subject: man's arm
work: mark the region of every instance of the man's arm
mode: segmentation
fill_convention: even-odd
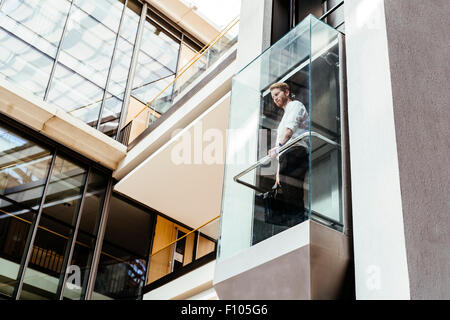
[[[279,143],[282,145],[283,145],[292,137],[293,133],[293,131],[289,128],[285,128],[282,135],[281,135]],[[278,148],[281,146],[279,145],[269,150],[269,154],[272,158],[276,157],[278,153]]]
[[[293,134],[293,130],[292,130],[289,128],[285,128],[282,135],[281,135],[279,143],[281,143],[283,145],[291,138]]]

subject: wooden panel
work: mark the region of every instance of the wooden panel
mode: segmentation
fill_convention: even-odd
[[[183,266],[184,266],[192,262],[193,258],[194,241],[195,237],[195,233],[196,232],[192,233],[186,237],[185,253],[184,255]]]
[[[153,244],[152,252],[156,252],[175,239],[176,235],[176,231],[172,222],[157,215],[157,219]],[[151,255],[150,262],[148,280],[148,284],[156,280],[169,273],[170,269],[169,263],[171,259],[171,247],[163,250],[152,256]]]
[[[198,242],[197,256],[196,257],[197,259],[205,255],[214,251],[215,249],[215,242],[212,241],[200,236]]]
[[[157,221],[155,231],[155,236],[154,238],[152,252],[156,252],[175,240],[177,235],[177,229],[185,233],[190,231],[160,216],[157,216]],[[170,272],[170,263],[173,257],[173,250],[174,244],[151,256],[149,269],[148,284],[166,275]],[[192,260],[193,240],[192,236],[188,236],[186,240],[185,257],[184,261]]]

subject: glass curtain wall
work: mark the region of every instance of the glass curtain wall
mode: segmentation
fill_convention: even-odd
[[[0,76],[30,91],[37,96],[60,107],[72,115],[109,136],[116,138],[126,91],[132,92],[124,121],[125,125],[154,97],[174,79],[177,72],[178,59],[182,37],[186,39],[185,44],[198,42],[186,37],[182,32],[155,18],[150,8],[143,25],[142,40],[138,49],[136,43],[142,7],[139,1],[131,0],[1,0],[0,5]],[[144,113],[144,127],[148,127],[148,122],[157,119],[168,107],[167,103],[172,93],[171,89],[160,99],[158,106]],[[134,79],[129,79],[131,65],[135,64]],[[138,61],[132,62],[133,53],[136,49]],[[132,90],[125,91],[128,84]]]
[[[39,97],[44,98],[64,28],[71,5],[70,1],[36,0],[3,0],[0,4],[0,73],[8,80],[29,90]]]
[[[124,199],[118,195],[113,194],[109,207],[108,219],[99,263],[96,278],[95,286],[92,299],[97,300],[126,299],[138,299],[142,298],[142,290],[145,284],[147,273],[148,256],[150,251],[150,243],[152,238],[155,215],[131,202]]]
[[[106,187],[110,174],[96,169],[89,165],[74,159],[55,148],[34,142],[1,123],[0,128],[0,296],[5,298],[36,299],[59,299],[63,296],[72,299],[80,299],[84,297],[98,231],[99,223],[106,192]],[[66,276],[75,273],[75,279]]]
[[[176,76],[181,42],[182,34],[173,30],[170,31],[165,29],[153,19],[147,18],[143,27],[142,41],[137,59],[136,72],[133,82],[127,120],[126,124],[133,120],[133,130],[132,137],[136,136],[136,132],[141,132],[162,115],[169,108],[173,90],[173,86],[172,82]],[[158,95],[158,94],[168,86],[162,95],[158,97],[158,104],[152,105],[152,108],[145,108],[145,105]],[[136,115],[138,119],[133,119]]]
[[[20,266],[25,257],[27,240],[32,230],[32,225],[38,214],[46,180],[48,175],[52,158],[52,151],[22,137],[0,125],[0,295],[4,297],[11,297],[17,284]]]
[[[124,4],[125,0],[99,0],[95,1],[79,0],[70,1],[66,0],[4,0],[1,5],[0,18],[0,73],[7,79],[31,91],[36,95],[60,107],[77,118],[111,136],[115,136],[122,105],[124,87],[118,73],[127,75],[135,39],[139,16]],[[123,28],[119,27],[122,15],[124,15]],[[110,77],[114,85],[108,86]]]

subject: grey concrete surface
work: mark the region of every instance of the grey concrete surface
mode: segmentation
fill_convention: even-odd
[[[419,0],[385,0],[385,10],[395,126],[396,133],[405,236],[410,286],[411,299],[450,299],[450,103],[450,62],[450,4],[448,0],[423,1]]]

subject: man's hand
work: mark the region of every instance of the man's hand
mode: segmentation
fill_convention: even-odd
[[[268,153],[268,154],[271,158],[275,158],[278,154],[278,149],[280,148],[276,147],[271,149],[270,149]]]

